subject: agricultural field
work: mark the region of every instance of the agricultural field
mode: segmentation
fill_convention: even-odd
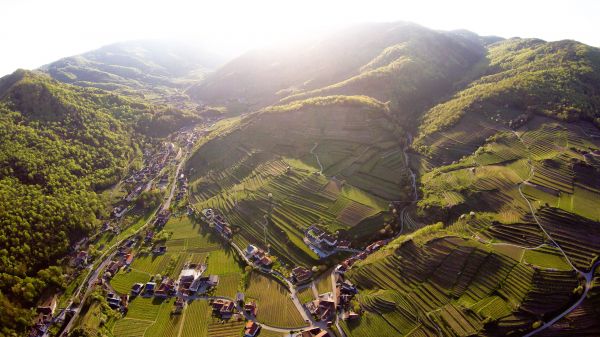
[[[538,266],[542,268],[552,268],[560,270],[571,270],[571,266],[567,263],[564,257],[561,252],[557,249],[553,247],[549,246],[543,246],[538,248],[530,250],[525,250],[523,257],[523,261],[530,264]]]
[[[290,294],[286,287],[270,277],[267,277],[257,272],[253,272],[250,276],[249,284],[245,292],[246,298],[256,300],[258,309],[257,320],[266,324],[278,327],[291,328],[297,328],[306,326],[305,322],[290,298]]]
[[[208,328],[211,317],[211,309],[207,301],[193,301],[185,308],[185,317],[181,332],[181,337],[206,337],[208,334]]]
[[[154,275],[168,276],[176,279],[186,262],[203,263],[211,253],[215,253],[216,258],[222,254],[222,244],[216,236],[207,228],[202,229],[202,225],[195,223],[189,217],[172,217],[162,230],[170,233],[170,238],[164,243],[167,248],[166,254],[156,256],[152,254],[136,254],[130,267],[122,270],[111,279],[111,286],[119,293],[128,293],[134,283],[141,283],[148,282]],[[235,271],[239,271],[239,265],[232,260],[228,261],[224,258],[213,265]]]
[[[332,283],[331,279],[330,274],[329,272],[325,272],[321,277],[314,281],[317,289],[317,292],[320,294],[331,292],[332,292]]]
[[[421,152],[409,163],[420,174],[421,197],[417,205],[416,215],[445,221],[399,238],[386,249],[357,264],[346,275],[360,288],[359,303],[366,312],[358,322],[343,322],[342,326],[348,335],[369,335],[369,326],[380,325],[384,334],[420,336],[433,335],[455,336],[476,335],[523,335],[539,317],[549,317],[574,301],[579,280],[570,263],[586,272],[600,249],[597,241],[588,238],[600,236],[598,217],[600,207],[598,171],[600,163],[592,153],[600,148],[598,139],[586,137],[579,126],[536,117],[516,131],[510,130],[494,117],[488,120],[475,118],[463,119],[451,128],[421,138],[415,150]],[[585,300],[579,315],[572,315],[572,320],[593,321],[593,310],[588,310]]]
[[[435,334],[438,327],[447,336],[462,336],[484,332],[484,320],[489,319],[501,322],[509,322],[515,314],[522,318],[522,322],[502,331],[505,333],[527,330],[538,314],[555,310],[569,303],[577,280],[571,271],[558,271],[535,269],[512,258],[508,254],[495,252],[494,248],[470,239],[460,238],[439,232],[428,233],[424,231],[411,236],[401,237],[387,249],[368,258],[354,267],[347,275],[360,288],[359,301],[366,314],[359,323],[347,323],[343,329],[358,336],[352,329],[365,333],[362,320],[366,316],[368,320],[365,325],[385,323],[375,321],[383,319],[391,329],[395,329],[400,336],[414,329],[426,334]]]
[[[250,243],[265,246],[265,231],[272,252],[285,265],[303,265],[309,268],[317,264],[318,258],[303,241],[303,230],[317,223],[331,231],[349,232],[359,240],[370,235],[380,228],[390,200],[404,200],[411,192],[404,156],[397,131],[385,121],[385,113],[377,110],[375,102],[368,104],[357,101],[356,105],[343,109],[334,104],[327,109],[328,103],[317,106],[307,105],[299,108],[277,107],[250,116],[241,122],[242,127],[199,148],[189,166],[194,172],[190,183],[191,199],[196,209],[215,208],[222,212],[237,231],[233,239],[240,247]],[[378,219],[379,228],[369,225],[368,230],[361,230],[362,226],[373,219]],[[255,123],[264,119],[273,120],[273,123]],[[283,126],[291,123],[295,126],[287,129]],[[370,115],[365,123],[364,114]],[[338,111],[337,115],[332,114],[331,110]],[[265,214],[269,218],[265,224]]]
[[[311,286],[307,286],[298,292],[298,297],[301,303],[304,304],[309,302],[315,300],[315,297]]]

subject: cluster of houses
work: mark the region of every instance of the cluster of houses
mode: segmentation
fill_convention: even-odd
[[[181,200],[185,196],[188,186],[188,181],[184,174],[182,173],[177,179],[178,187],[178,191],[176,196],[174,197],[177,201]]]
[[[210,301],[210,305],[212,309],[212,314],[217,317],[226,320],[230,319],[236,312],[236,306],[235,302],[230,300],[224,299],[215,299]],[[253,337],[257,336],[260,330],[260,325],[252,320],[248,320],[244,328],[244,337]],[[246,303],[243,307],[244,312],[245,312],[252,317],[255,317],[256,313],[256,306],[255,302]],[[238,293],[238,302],[240,305],[243,304],[243,294]]]
[[[256,317],[257,311],[257,305],[255,301],[245,302],[245,297],[244,293],[238,292],[236,295],[236,301],[243,309],[246,314],[252,317]]]
[[[313,316],[319,321],[323,321],[329,324],[335,316],[336,312],[336,306],[334,298],[332,293],[327,293],[319,296],[319,298],[306,304],[306,307]]]
[[[120,246],[116,253],[115,257],[109,263],[104,273],[104,277],[107,279],[114,277],[122,267],[129,267],[133,261],[134,257],[132,247],[136,244],[137,240],[136,238],[132,238],[127,240],[124,244]]]
[[[163,227],[167,223],[171,216],[172,215],[170,210],[161,210],[157,215],[155,221],[154,220],[154,225],[157,230]]]
[[[230,226],[222,215],[217,213],[216,211],[210,208],[202,209],[203,218],[206,222],[213,224],[215,229],[221,236],[227,240],[232,240],[233,232]]]
[[[47,330],[48,326],[53,319],[53,316],[56,310],[58,302],[58,295],[47,292],[42,295],[39,305],[36,310],[37,316],[35,317],[33,326],[28,336],[42,336]]]
[[[261,249],[253,245],[248,245],[245,252],[247,258],[257,266],[260,267],[270,267],[273,263],[272,259],[268,253]]]
[[[125,181],[128,184],[133,186],[132,188],[124,200],[130,202],[136,199],[143,191],[147,189],[153,177],[155,177],[167,164],[170,156],[174,154],[175,145],[171,143],[165,145],[162,149],[153,155],[148,152],[143,153],[146,165],[141,169],[132,173]]]
[[[336,284],[336,289],[337,303],[338,307],[343,308],[343,314],[342,318],[346,320],[353,320],[359,318],[358,313],[352,311],[351,305],[351,301],[358,293],[357,288],[348,281],[342,281],[340,278]]]
[[[351,301],[358,292],[357,288],[352,285],[349,281],[343,281],[340,277],[336,283],[336,288],[334,292],[319,295],[319,298],[306,304],[306,307],[316,320],[326,322],[330,325],[339,308],[343,308],[343,319],[349,320],[358,318],[360,316],[351,310]]]
[[[158,284],[156,282],[136,283],[131,287],[131,296],[136,296],[162,298],[178,296],[178,299],[175,304],[177,312],[184,308],[185,298],[189,298],[199,293],[203,293],[218,285],[219,279],[217,275],[212,275],[204,276],[202,275],[206,268],[204,265],[190,264],[183,269],[177,281],[167,277],[163,277]]]
[[[202,136],[205,131],[201,130],[197,130],[194,128],[185,127],[176,132],[174,140],[186,147],[187,149],[191,149],[198,139]]]
[[[352,267],[353,264],[360,260],[364,260],[368,255],[378,250],[382,247],[386,245],[389,241],[388,239],[384,240],[380,240],[373,243],[368,246],[364,250],[357,254],[346,259],[336,266],[335,271],[341,274],[345,273],[348,269]]]
[[[337,249],[349,249],[351,242],[347,240],[342,240],[338,239],[336,235],[331,234],[321,229],[315,225],[313,225],[304,230],[304,242],[314,251],[322,258],[327,256],[333,253]]]

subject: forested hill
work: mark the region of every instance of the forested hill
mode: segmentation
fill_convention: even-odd
[[[584,119],[600,125],[600,50],[575,41],[546,42],[538,39],[523,39],[515,38],[490,45],[485,63],[481,65],[481,74],[463,90],[459,91],[450,99],[434,107],[426,113],[420,131],[421,138],[443,129],[448,129],[457,123],[461,118],[497,115],[507,120],[516,119],[522,114],[540,114],[568,121]]]
[[[143,95],[147,98],[153,98],[160,97],[171,100],[177,95],[178,90],[202,79],[206,73],[215,69],[225,62],[225,58],[210,52],[191,43],[162,40],[139,40],[112,44],[83,54],[64,58],[44,66],[40,68],[59,81],[86,87],[94,87],[137,96]]]
[[[138,133],[140,116],[152,116],[152,107],[97,89],[88,89],[59,83],[42,74],[20,70],[0,80],[0,326],[7,331],[30,323],[28,307],[34,304],[46,287],[60,285],[61,271],[51,266],[68,251],[71,243],[80,238],[97,224],[96,217],[105,211],[96,192],[116,182],[138,150],[133,135]]]

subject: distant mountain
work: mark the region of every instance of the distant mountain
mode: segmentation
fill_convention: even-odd
[[[480,37],[472,33],[462,31],[452,32],[439,32],[414,24],[401,22],[358,25],[307,43],[281,49],[253,51],[231,61],[199,83],[188,90],[190,96],[209,104],[235,106],[248,110],[256,109],[279,101],[288,102],[309,97],[332,95],[368,95],[382,101],[392,101],[391,110],[398,114],[412,113],[424,108],[438,97],[449,93],[455,83],[460,82],[471,67],[484,58],[486,44],[498,39]]]
[[[62,59],[44,66],[40,68],[59,81],[82,86],[88,86],[131,93],[139,92],[160,94],[169,89],[183,89],[191,83],[202,79],[206,73],[215,69],[225,62],[224,58],[213,53],[198,47],[191,43],[180,42],[172,40],[143,40],[112,44],[83,54]]]

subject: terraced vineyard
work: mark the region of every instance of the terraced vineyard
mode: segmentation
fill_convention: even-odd
[[[370,314],[371,320],[375,319],[373,315],[380,315],[387,325],[403,335],[409,332],[435,336],[439,330],[446,336],[464,336],[485,332],[493,334],[525,331],[536,317],[558,311],[569,303],[573,290],[579,285],[573,271],[553,271],[533,268],[502,254],[495,253],[493,249],[476,241],[455,237],[432,238],[418,232],[412,239],[401,237],[387,250],[360,263],[351,270],[347,276],[361,288],[359,300],[362,308]],[[347,332],[353,336],[362,336],[351,331],[352,323],[348,323]]]
[[[306,326],[306,323],[291,300],[289,292],[283,285],[271,278],[266,277],[259,273],[253,272],[250,277],[249,284],[245,292],[246,298],[256,300],[258,309],[257,320],[266,324],[278,327],[289,328],[297,328]]]
[[[238,231],[233,240],[241,246],[252,243],[264,246],[264,216],[269,213],[267,240],[272,252],[287,264],[311,266],[317,264],[318,257],[303,241],[303,230],[316,223],[322,224],[331,232],[340,231],[341,236],[360,240],[382,227],[381,221],[374,227],[373,219],[387,214],[389,200],[404,200],[411,192],[406,183],[409,178],[405,165],[404,154],[400,150],[399,132],[386,123],[385,109],[378,102],[349,97],[345,104],[334,103],[332,98],[311,102],[270,108],[248,117],[242,127],[201,147],[196,154],[190,169],[194,178],[190,186],[196,209],[217,208]],[[323,175],[319,174],[320,169],[315,157],[322,158]],[[288,129],[283,126],[294,125]]]

